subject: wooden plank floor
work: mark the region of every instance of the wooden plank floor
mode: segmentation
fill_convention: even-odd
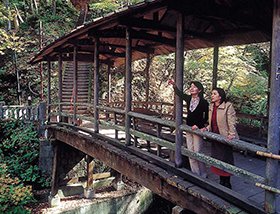
[[[252,182],[244,180],[239,177],[235,176],[232,176],[231,181],[233,190],[239,193],[258,204],[258,206],[263,207],[264,205],[264,196],[265,198],[264,190],[260,188],[255,186]],[[266,164],[265,160],[260,159],[251,155],[245,155],[242,153],[238,152],[234,152],[234,155],[235,165],[241,168],[249,171],[258,175],[265,177],[265,170]],[[209,167],[208,169],[208,173],[209,179],[214,180],[218,183],[219,181],[219,177],[214,174],[210,172]],[[280,214],[280,196],[278,193],[276,202],[277,212]],[[210,147],[211,147],[210,143],[206,143],[206,146],[203,151],[204,153],[209,155],[210,153]],[[279,190],[280,188],[280,165],[279,163],[278,174],[278,184],[277,186]]]
[[[233,190],[241,194],[247,198],[255,202],[258,206],[263,207],[264,203],[264,190],[260,188],[255,186],[252,182],[244,180],[236,176],[232,176],[231,181]],[[266,165],[265,160],[260,159],[252,156],[253,155],[245,155],[239,152],[234,152],[235,165],[239,167],[247,170],[258,175],[265,176],[265,169]],[[208,173],[208,179],[212,180],[218,183],[220,178],[216,175],[210,172],[209,167],[207,167]],[[100,133],[110,137],[114,138],[114,130],[102,129]],[[209,142],[205,142],[205,146],[202,152],[209,155],[211,146]],[[277,206],[277,213],[280,214],[280,195],[277,195],[276,208]],[[124,138],[125,136],[123,132],[119,132],[119,138]],[[278,184],[277,188],[280,189],[280,174],[278,177]],[[280,172],[280,162],[279,164],[279,174]]]

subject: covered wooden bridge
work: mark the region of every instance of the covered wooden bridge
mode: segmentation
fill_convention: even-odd
[[[130,177],[155,192],[181,206],[199,213],[230,212],[232,206],[238,209],[233,212],[275,213],[277,208],[276,203],[278,191],[277,187],[280,132],[280,120],[279,116],[280,102],[279,85],[280,33],[280,0],[157,0],[140,3],[115,12],[76,29],[47,46],[31,60],[32,64],[47,60],[48,68],[48,98],[49,130],[54,139],[79,150],[91,157],[95,157],[103,161],[111,167]],[[161,114],[150,109],[151,105],[146,104],[146,108],[135,106],[132,95],[132,62],[150,55],[158,55],[175,53],[176,70],[175,77],[177,87],[183,90],[183,79],[184,51],[201,48],[214,47],[213,86],[217,84],[217,63],[218,47],[262,42],[271,41],[270,105],[269,116],[268,138],[266,147],[256,146],[240,140],[229,141],[218,135],[211,133],[202,133],[192,130],[183,124],[183,102],[176,96],[174,114],[175,122],[164,118]],[[183,141],[183,131],[194,132],[199,135],[228,144],[239,150],[250,151],[266,157],[266,173],[264,177],[214,159],[202,154],[194,153],[182,147]],[[199,178],[187,170],[181,169],[183,156],[191,157],[223,169],[242,178],[250,181],[265,190],[265,197],[264,204],[257,205],[231,190],[227,190],[206,179]],[[125,90],[122,107],[114,108],[107,102],[101,102],[99,86],[100,64],[106,64],[109,78],[112,66],[125,65]],[[82,95],[84,81],[82,72],[88,64],[93,62],[93,99],[90,103],[80,99]],[[52,62],[58,62],[59,84],[58,103],[53,103],[51,96],[51,86]],[[157,145],[157,156],[147,152],[142,152],[137,141],[138,137],[147,141],[148,147],[152,142]],[[77,126],[81,120],[93,121],[92,130],[72,126],[65,124],[65,116],[70,117],[72,122]],[[54,161],[53,184],[52,194],[55,195],[58,183],[57,178],[56,166],[59,155],[57,148]],[[175,158],[165,162],[162,152],[163,147],[175,152]],[[101,134],[103,126],[115,130],[115,138],[109,138]],[[72,73],[63,76],[63,67],[70,64]],[[51,123],[51,115],[59,115],[58,123]],[[124,142],[118,136],[119,132],[124,132]],[[148,129],[142,126],[143,120],[150,125]],[[176,130],[175,135],[170,135],[169,129]],[[212,197],[203,197],[210,193]],[[216,207],[218,203],[226,205]],[[70,85],[70,91],[65,89]],[[89,113],[93,114],[92,118]]]

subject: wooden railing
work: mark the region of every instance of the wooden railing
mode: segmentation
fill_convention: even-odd
[[[267,134],[268,124],[268,119],[266,116],[260,115],[254,115],[243,113],[239,113],[238,111],[237,115],[238,119],[238,123],[240,127],[239,131],[241,134],[245,134],[242,132],[251,132],[247,134],[249,135],[247,136],[253,136],[260,139],[263,138],[265,139]]]
[[[170,132],[176,128],[174,120],[163,119],[157,111],[162,110],[155,108],[153,112],[149,108],[154,103],[143,106],[139,103],[134,103],[133,110],[127,113],[131,118],[131,126],[128,130],[125,121],[125,111],[123,108],[122,103],[115,103],[115,107],[113,108],[109,106],[100,105],[96,107],[99,113],[99,118],[98,123],[101,127],[113,129],[115,130],[115,140],[119,141],[120,144],[124,144],[124,141],[119,138],[119,132],[128,133],[132,136],[131,144],[126,146],[137,146],[137,140],[141,139],[147,142],[147,147],[149,152],[153,152],[148,148],[150,141],[157,145],[156,155],[160,158],[161,156],[161,148],[164,147],[174,152],[176,147],[174,143],[175,136]],[[204,154],[193,152],[184,147],[181,147],[181,155],[198,160],[212,166],[215,166],[232,174],[247,180],[253,183],[258,187],[262,188],[266,191],[277,193],[280,193],[279,189],[266,185],[267,178],[236,166],[231,165],[216,159],[210,157]],[[176,127],[183,131],[196,134],[204,138],[210,139],[225,144],[229,145],[239,151],[249,151],[255,154],[268,158],[273,158],[280,159],[280,156],[276,154],[269,154],[267,148],[262,146],[252,144],[242,140],[228,140],[224,137],[214,133],[208,132],[202,132],[198,130],[192,130],[190,126],[182,125],[180,127]],[[90,115],[77,115],[76,117],[81,120],[86,120],[90,122],[96,122],[94,117]],[[53,113],[52,116],[63,115],[73,119],[73,115],[66,114],[62,112]],[[151,125],[146,129],[141,127],[142,124],[134,121],[144,121]],[[81,127],[79,128],[86,132],[95,132],[90,128]],[[139,109],[148,110],[148,114],[144,111],[139,111]],[[88,106],[92,108],[92,104],[87,104]],[[167,134],[166,130],[170,130],[169,134]],[[254,119],[260,119],[255,117],[249,118]],[[106,117],[105,115],[111,115],[110,117]]]
[[[127,132],[132,136],[134,136],[131,146],[137,146],[137,139],[145,140],[147,143],[152,142],[157,145],[157,156],[161,157],[161,148],[164,147],[171,151],[175,151],[174,136],[170,131],[167,136],[162,127],[166,127],[170,130],[174,130],[176,128],[175,123],[173,120],[162,119],[159,112],[163,107],[159,108],[161,109],[154,108],[152,112],[149,107],[158,103],[145,104],[147,106],[141,106],[140,103],[134,103],[135,108],[127,114],[132,118],[131,128],[126,131],[125,119],[125,111],[121,108],[112,108],[108,106],[97,106],[100,115],[113,115],[113,118],[103,117],[99,117],[98,123],[100,126],[109,128],[115,130],[115,139],[119,140],[118,132]],[[280,190],[266,185],[267,178],[258,175],[236,166],[231,165],[210,157],[204,154],[193,152],[184,147],[181,147],[181,155],[195,159],[210,165],[215,166],[252,182],[257,186],[266,190],[267,191],[271,191],[279,194]],[[229,145],[241,151],[250,151],[256,154],[269,158],[273,158],[280,159],[278,154],[267,154],[267,148],[251,144],[241,140],[227,140],[226,138],[214,133],[206,132],[202,132],[198,130],[192,130],[190,126],[182,125],[180,127],[176,127],[183,131],[196,134],[204,138],[210,139],[225,144]],[[0,115],[2,119],[8,119],[39,120],[42,128],[44,125],[44,119],[42,119],[46,109],[46,104],[43,103],[38,106],[8,106],[0,105]],[[80,120],[86,120],[91,122],[95,122],[95,118],[90,115],[76,115],[74,118],[73,114],[68,114],[58,111],[58,106],[62,104],[52,104],[52,112],[49,112],[49,116],[60,119],[64,116],[71,119],[76,118]],[[144,121],[150,125],[147,130],[140,128],[141,122],[137,124],[135,121]],[[139,109],[149,110],[149,114],[139,111]],[[78,105],[87,105],[92,108],[92,104],[77,104]],[[75,126],[76,121],[72,120]]]
[[[265,141],[267,133],[267,127],[268,121],[267,117],[260,115],[254,115],[242,113],[237,113],[238,122],[238,126],[241,135],[244,135],[244,139],[251,137],[246,135],[246,129],[248,134],[252,133],[252,137],[256,138],[261,139]],[[149,112],[155,115],[157,114],[160,118],[170,120],[174,120],[174,106],[172,103],[164,102],[154,102],[132,101],[132,111],[141,112]],[[109,104],[106,100],[100,99],[99,106],[106,106],[112,108],[120,109],[124,109],[124,101],[110,102]],[[85,111],[80,115],[87,116],[93,116],[93,103],[76,103],[77,108],[82,107],[87,107]],[[114,115],[107,111],[104,110],[100,112],[100,118],[113,119]],[[187,116],[187,107],[185,104],[183,111],[183,117],[186,118]],[[58,104],[54,104],[52,112],[57,112],[58,108],[54,107]],[[71,106],[71,103],[61,103],[61,105],[67,106]],[[73,113],[73,111],[68,111],[67,113]]]

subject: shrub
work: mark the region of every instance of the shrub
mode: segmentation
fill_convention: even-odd
[[[35,201],[34,200],[32,193],[32,187],[30,186],[25,186],[22,184],[18,178],[11,178],[9,174],[7,172],[7,166],[4,164],[0,164],[0,187],[1,185],[0,192],[0,213],[19,214],[23,214],[30,213],[30,211],[24,207],[28,204]]]
[[[17,177],[26,184],[31,185],[38,184],[38,183],[42,186],[47,186],[48,184],[47,179],[43,178],[43,180],[38,166],[39,154],[39,146],[40,142],[33,124],[27,124],[23,122],[18,120],[19,121],[0,121],[0,140],[2,141],[0,144],[0,162],[5,163],[7,167],[7,171],[13,178]]]

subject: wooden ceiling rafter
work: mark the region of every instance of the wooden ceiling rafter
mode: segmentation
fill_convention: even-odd
[[[122,25],[128,27],[144,30],[151,31],[159,31],[175,33],[177,28],[164,25],[158,21],[154,20],[140,19],[132,18],[130,19],[124,19],[120,21],[120,25]]]
[[[271,40],[271,28],[273,0],[258,0],[257,3],[253,0],[176,0],[176,2],[171,0],[154,0],[152,1],[140,3],[105,16],[81,27],[76,29],[67,35],[60,38],[45,48],[31,60],[31,63],[36,63],[42,61],[45,56],[52,56],[60,51],[65,52],[69,51],[73,45],[77,45],[81,51],[91,52],[91,44],[94,48],[93,37],[99,37],[101,42],[100,51],[105,51],[101,59],[110,59],[115,61],[114,65],[121,65],[124,61],[121,56],[125,51],[125,30],[127,26],[131,28],[133,60],[141,59],[146,56],[147,52],[157,55],[170,53],[176,49],[175,41],[176,37],[175,33],[176,19],[178,12],[182,12],[185,17],[184,36],[186,50],[209,47],[216,45],[222,46],[229,45],[248,44],[251,42],[262,42]],[[120,55],[120,59],[115,55]]]
[[[154,48],[148,47],[149,46],[145,46],[135,45],[137,46],[132,46],[132,50],[139,52],[146,53],[150,53],[150,54],[154,53]],[[102,43],[99,45],[102,45],[112,47],[119,48],[125,50],[126,46],[124,45],[115,44],[107,43]]]

